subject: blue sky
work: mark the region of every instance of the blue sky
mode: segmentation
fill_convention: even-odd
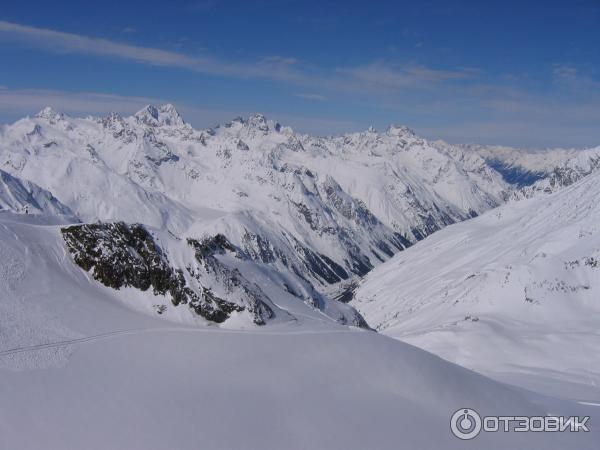
[[[133,113],[147,103],[173,102],[193,126],[202,127],[258,111],[306,133],[325,134],[362,130],[371,125],[383,130],[390,123],[403,123],[427,138],[441,138],[453,142],[477,142],[532,147],[600,145],[600,0],[546,1],[388,1],[228,1],[224,0],[63,2],[29,1],[3,3],[0,13],[0,122],[10,121],[48,105],[71,114]]]

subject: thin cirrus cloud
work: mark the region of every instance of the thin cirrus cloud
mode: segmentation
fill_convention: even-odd
[[[575,67],[567,65],[557,65],[554,69],[553,73],[555,82],[560,85],[565,86],[575,91],[584,92],[586,96],[592,95],[598,97],[598,93],[600,92],[600,81],[593,79],[589,75],[583,74]]]
[[[410,64],[397,66],[381,60],[369,64],[349,69],[338,69],[338,72],[350,75],[354,79],[371,85],[392,88],[396,88],[413,87],[419,84],[439,84],[447,81],[460,80],[466,80],[474,78],[481,72],[476,69],[468,68],[453,71],[447,70],[437,70],[416,64]]]
[[[248,77],[267,78],[286,81],[293,81],[297,76],[290,68],[296,61],[290,58],[270,57],[252,64],[231,63],[208,57],[191,56],[176,52],[154,48],[121,43],[101,38],[94,38],[76,34],[28,26],[0,20],[0,38],[22,42],[32,46],[43,48],[49,51],[113,57],[150,65],[179,68],[212,75],[219,75],[244,78]]]
[[[278,56],[268,56],[252,63],[235,63],[207,56],[193,56],[173,51],[150,47],[127,44],[102,38],[96,38],[44,28],[34,27],[0,20],[0,39],[16,41],[52,52],[71,53],[117,58],[144,64],[157,66],[179,68],[205,74],[238,78],[262,78],[296,85],[320,87],[334,91],[349,91],[370,92],[374,90],[387,91],[430,84],[438,84],[450,81],[472,78],[478,73],[475,69],[463,69],[455,71],[439,70],[415,64],[397,65],[381,60],[365,65],[355,67],[314,70],[308,71],[302,69],[300,61],[294,58]],[[313,94],[303,96],[308,99],[323,100]]]

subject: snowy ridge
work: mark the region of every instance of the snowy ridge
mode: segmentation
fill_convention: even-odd
[[[0,169],[0,211],[10,211],[19,213],[36,214],[44,214],[70,217],[72,220],[76,220],[71,210],[66,206],[62,204],[49,192],[30,182],[21,180]]]
[[[555,193],[506,204],[475,219],[448,227],[396,256],[390,261],[371,272],[357,291],[352,302],[371,325],[384,333],[415,344],[462,365],[511,381],[519,374],[534,377],[537,389],[545,387],[550,393],[558,382],[573,383],[573,395],[583,396],[591,390],[597,393],[600,385],[600,366],[594,354],[600,344],[598,333],[600,279],[600,172],[596,172]]]

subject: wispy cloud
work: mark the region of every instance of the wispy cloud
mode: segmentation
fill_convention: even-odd
[[[181,68],[207,74],[228,76],[244,78],[253,77],[292,81],[301,77],[290,68],[295,60],[289,58],[275,57],[249,64],[231,63],[209,57],[187,55],[180,53],[161,49],[127,44],[101,38],[94,38],[76,34],[28,26],[0,20],[0,38],[8,39],[21,42],[55,52],[84,54],[118,58],[158,66]]]
[[[553,73],[555,82],[574,90],[579,91],[584,91],[588,94],[598,94],[600,91],[600,81],[592,78],[591,76],[581,73],[579,69],[573,66],[565,65],[557,65],[554,69]]]
[[[385,61],[378,61],[365,65],[334,69],[307,67],[295,58],[287,56],[268,56],[253,62],[231,62],[209,56],[196,56],[163,49],[128,44],[102,38],[98,38],[19,24],[0,20],[0,39],[9,40],[54,52],[80,54],[122,59],[148,65],[183,69],[205,74],[238,78],[262,78],[307,87],[321,87],[334,91],[357,91],[364,92],[376,90],[387,92],[405,88],[471,78],[477,75],[476,69],[440,70],[416,64],[395,64]],[[122,31],[132,31],[130,27]]]
[[[122,58],[155,65],[171,66],[192,68],[200,67],[206,62],[202,59],[189,57],[181,54],[153,48],[142,47],[114,42],[106,39],[94,38],[47,29],[27,26],[4,21],[0,21],[0,32],[3,36],[55,51],[101,55]]]
[[[448,81],[471,79],[478,75],[479,72],[475,69],[468,68],[460,70],[443,70],[433,69],[422,65],[412,64],[401,65],[379,60],[367,65],[351,68],[344,68],[338,69],[338,72],[345,74],[356,80],[372,86],[398,89],[403,88],[426,84],[435,84]]]
[[[308,100],[317,101],[326,101],[327,97],[324,96],[319,94],[311,93],[297,93],[293,95],[296,97],[301,98]]]

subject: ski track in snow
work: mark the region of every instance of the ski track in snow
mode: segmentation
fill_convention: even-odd
[[[22,347],[4,350],[0,350],[0,357],[33,351],[42,350],[59,347],[64,347],[117,337],[126,335],[143,334],[141,333],[168,332],[207,333],[247,334],[275,335],[307,335],[355,333],[361,331],[349,329],[327,330],[311,330],[293,331],[289,330],[279,331],[267,330],[263,331],[249,330],[231,330],[215,328],[193,328],[171,327],[165,327],[163,328],[145,328],[113,331],[85,337]]]

